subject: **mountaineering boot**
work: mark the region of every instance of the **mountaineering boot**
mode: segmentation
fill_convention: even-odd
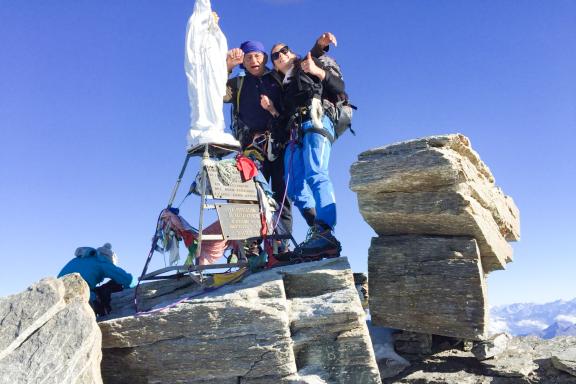
[[[303,259],[319,260],[325,257],[336,257],[340,256],[341,248],[341,243],[333,236],[331,228],[318,224],[314,224],[310,229],[306,240],[297,247],[294,251],[294,255]]]
[[[309,227],[313,228],[316,218],[316,210],[313,206],[313,208],[307,208],[302,210],[302,215]]]
[[[272,250],[274,258],[279,261],[288,261],[292,258],[292,253],[289,248],[289,241],[286,239],[274,239],[273,242],[273,248]]]

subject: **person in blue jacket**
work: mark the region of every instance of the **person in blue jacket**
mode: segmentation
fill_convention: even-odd
[[[107,243],[97,249],[90,247],[80,247],[76,249],[74,258],[67,263],[62,269],[58,275],[60,277],[72,273],[79,273],[89,286],[90,290],[90,303],[94,309],[97,315],[107,315],[110,311],[110,296],[112,292],[120,291],[125,288],[134,287],[137,283],[137,279],[123,269],[117,266],[117,257],[109,243]],[[111,279],[107,283],[99,286],[106,278]]]

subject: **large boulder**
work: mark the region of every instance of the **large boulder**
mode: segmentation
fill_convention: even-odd
[[[70,274],[59,279],[47,278],[42,280],[21,293],[0,299],[0,384],[34,383],[52,383],[56,384],[79,383],[102,383],[100,371],[101,351],[101,334],[93,311],[88,303],[89,297],[89,288],[78,274]]]
[[[163,310],[134,314],[134,309],[130,302],[134,292],[128,291],[113,296],[113,309],[122,317],[109,318],[99,323],[103,334],[103,375],[107,383],[137,382],[142,383],[176,382],[201,383],[379,383],[380,379],[362,308],[346,257],[282,267],[248,276],[239,283],[230,284],[209,292],[203,292],[188,278],[167,282],[146,284],[141,287],[140,311],[164,306]]]
[[[520,236],[519,212],[513,201],[498,188],[489,169],[471,147],[469,140],[461,134],[424,137],[362,152],[352,166],[350,188],[356,192],[361,213],[366,221],[377,232],[369,251],[369,305],[374,324],[413,332],[476,340],[484,338],[487,333],[487,308],[485,275],[491,271],[503,269],[512,259],[512,248],[508,242],[518,240]]]
[[[461,236],[474,237],[478,243],[485,272],[501,269],[512,259],[512,250],[507,241],[517,241],[520,235],[519,212],[512,199],[504,194],[496,185],[490,170],[471,147],[468,138],[459,134],[435,136],[389,145],[360,153],[357,162],[352,165],[350,188],[357,193],[360,210],[366,221],[381,235],[412,234]]]
[[[486,302],[486,287],[479,259],[477,242],[473,238],[421,236],[407,235],[405,236],[384,236],[373,238],[369,253],[369,298],[372,321],[377,325],[427,334],[433,334],[468,339],[481,339],[485,337],[487,329],[488,309]]]

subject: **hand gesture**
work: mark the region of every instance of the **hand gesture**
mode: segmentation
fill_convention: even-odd
[[[241,64],[243,61],[244,54],[242,50],[239,48],[233,48],[227,52],[226,63],[227,63],[227,67],[229,72],[237,65]]]
[[[261,95],[260,98],[260,103],[261,107],[269,112],[276,118],[279,114],[275,108],[274,103],[265,95]]]
[[[317,66],[312,57],[310,52],[309,51],[305,59],[301,61],[301,67],[304,72],[315,76],[323,80],[325,76],[325,74],[324,70]]]
[[[328,46],[332,43],[336,48],[337,44],[337,41],[335,36],[330,32],[324,32],[317,40],[317,44],[324,48]]]

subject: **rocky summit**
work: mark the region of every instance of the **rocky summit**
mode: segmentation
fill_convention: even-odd
[[[462,343],[450,348],[441,349],[444,343],[433,343],[424,346],[420,343],[421,350],[412,349],[410,354],[403,354],[403,357],[410,361],[401,371],[390,371],[388,377],[383,369],[383,383],[454,384],[527,384],[537,383],[550,384],[576,384],[574,345],[576,345],[576,337],[559,337],[548,341],[534,337],[520,337],[512,338],[503,334],[495,335],[493,339],[477,344],[472,351],[467,350]],[[388,359],[388,366],[392,365]]]
[[[100,371],[101,351],[101,332],[95,321],[94,313],[88,303],[89,290],[87,285],[78,274],[71,274],[59,279],[47,278],[40,281],[21,293],[0,299],[0,384],[48,383],[53,384],[72,383],[95,384],[102,383]]]
[[[520,236],[519,212],[512,199],[504,194],[496,185],[493,175],[471,146],[469,139],[459,133],[407,141],[369,150],[360,154],[357,162],[352,165],[350,186],[357,194],[360,211],[366,221],[379,235],[372,240],[368,258],[370,301],[369,306],[374,324],[417,332],[476,340],[482,340],[487,334],[488,306],[486,300],[485,274],[505,267],[512,259],[512,249],[508,242],[518,240]]]
[[[365,320],[365,316],[354,282],[354,278],[346,258],[337,258],[276,268],[250,275],[238,283],[228,285],[201,294],[189,278],[177,281],[146,284],[141,289],[141,309],[149,313],[133,314],[133,291],[125,291],[113,298],[113,309],[120,317],[109,318],[99,323],[103,336],[103,355],[102,370],[105,383],[380,383],[380,377]],[[154,312],[154,308],[165,308]]]
[[[112,314],[97,319],[88,303],[89,289],[78,274],[41,280],[22,293],[0,299],[0,384],[46,383],[119,384],[127,383],[250,384],[271,383],[300,384],[363,383],[474,384],[576,383],[576,340],[572,335],[544,340],[533,337],[513,337],[504,333],[487,337],[488,312],[485,275],[513,261],[509,242],[520,238],[519,212],[513,201],[496,186],[494,178],[466,137],[456,134],[413,140],[365,151],[352,167],[351,188],[357,193],[360,212],[376,232],[368,252],[368,275],[352,273],[347,259],[343,257],[279,267],[251,274],[244,271],[222,274],[193,275],[144,283],[136,291],[129,289],[112,295]],[[370,309],[371,319],[367,324],[364,309]]]

